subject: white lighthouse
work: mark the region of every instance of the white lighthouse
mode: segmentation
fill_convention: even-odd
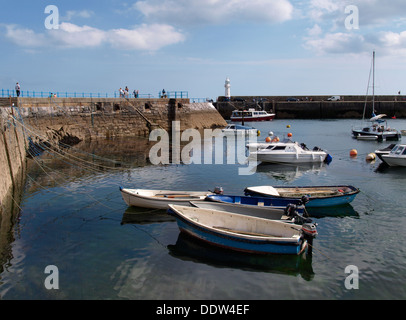
[[[230,87],[231,87],[230,83],[230,79],[227,77],[225,81],[225,86],[224,84],[225,90],[225,97],[228,101],[230,99],[231,95]]]

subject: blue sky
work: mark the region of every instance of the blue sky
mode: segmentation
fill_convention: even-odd
[[[61,1],[24,0],[3,2],[0,14],[0,53],[1,59],[0,88],[12,89],[17,81],[22,85],[22,89],[31,91],[112,93],[125,85],[144,94],[156,95],[163,88],[168,91],[188,91],[190,98],[215,98],[224,95],[224,83],[227,76],[231,79],[231,95],[323,95],[366,94],[372,51],[376,50],[376,94],[397,94],[398,90],[406,95],[406,0],[340,0],[142,0]],[[57,6],[59,15],[58,29],[46,29],[45,20],[52,14],[43,12],[48,5]],[[358,11],[346,11],[350,5]],[[353,28],[358,20],[358,29]]]

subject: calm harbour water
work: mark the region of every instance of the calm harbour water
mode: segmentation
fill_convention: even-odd
[[[149,146],[147,139],[125,139],[102,141],[88,145],[82,144],[75,147],[105,158],[118,160],[123,164],[129,164],[133,168],[118,167],[114,170],[104,170],[102,163],[96,170],[76,161],[70,162],[60,157],[41,157],[31,160],[19,218],[13,229],[0,270],[0,298],[5,299],[183,299],[256,299],[406,299],[406,290],[405,207],[403,202],[406,188],[406,168],[380,168],[381,161],[368,162],[364,159],[368,153],[386,146],[389,142],[358,141],[351,138],[350,131],[355,120],[310,121],[304,120],[276,120],[271,122],[250,124],[261,130],[260,140],[264,140],[270,130],[281,136],[291,131],[294,140],[306,143],[308,147],[318,146],[328,151],[334,159],[329,165],[315,166],[260,165],[252,175],[238,175],[239,164],[149,165],[147,161]],[[312,257],[270,256],[255,256],[233,253],[204,245],[180,235],[176,222],[163,211],[127,207],[121,197],[118,187],[184,190],[207,190],[221,185],[226,194],[243,194],[244,187],[258,185],[331,185],[349,184],[360,188],[361,192],[349,206],[322,209],[311,212],[319,227]],[[44,285],[47,275],[44,271],[47,265],[55,265],[59,271],[59,290],[47,290]],[[359,269],[359,289],[345,289],[346,269],[351,264]],[[406,120],[389,120],[391,126],[406,130]],[[348,156],[351,149],[359,151],[356,159]],[[86,161],[99,161],[95,155]]]

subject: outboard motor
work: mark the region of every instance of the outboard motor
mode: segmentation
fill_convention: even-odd
[[[309,196],[305,195],[304,194],[301,198],[301,203],[302,205],[306,205],[309,201]]]
[[[215,187],[213,192],[216,194],[218,194],[222,195],[223,193],[223,188],[221,187]]]
[[[313,243],[313,239],[316,238],[316,237],[318,233],[316,228],[317,224],[313,223],[305,223],[302,225],[302,229],[303,237],[311,246]]]
[[[297,210],[297,206],[293,204],[289,204],[285,207],[284,212],[284,214],[289,217],[294,218],[298,215]]]
[[[297,210],[297,206],[293,204],[289,204],[285,207],[284,212],[284,214],[287,216],[292,218],[295,224],[303,225],[303,224],[312,222],[312,220],[302,216],[298,214]]]

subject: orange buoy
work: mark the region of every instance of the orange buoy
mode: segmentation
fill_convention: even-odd
[[[292,133],[288,133],[287,135],[288,137],[292,137]]]
[[[350,156],[352,157],[356,157],[357,155],[357,150],[353,149],[350,151]]]
[[[279,142],[279,137],[276,137],[272,139],[271,142]]]
[[[271,138],[270,137],[266,137],[265,141],[267,142],[271,142]]]

